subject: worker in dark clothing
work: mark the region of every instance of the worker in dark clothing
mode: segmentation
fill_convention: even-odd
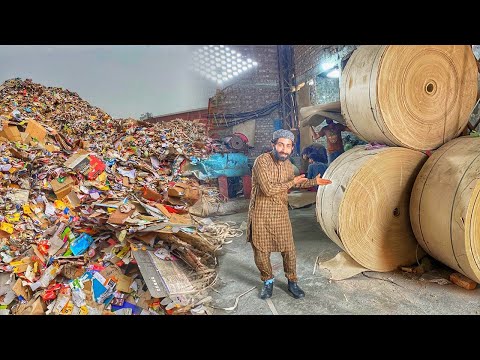
[[[307,174],[307,179],[311,179],[315,178],[319,173],[322,178],[327,168],[327,164],[323,162],[325,159],[317,153],[316,152],[312,152],[309,156],[309,164]]]
[[[320,157],[319,161],[323,163],[327,163],[327,152],[325,148],[322,144],[318,143],[314,143],[304,148],[301,154],[302,158],[302,171],[306,173],[308,168],[309,162],[309,155],[314,152]]]

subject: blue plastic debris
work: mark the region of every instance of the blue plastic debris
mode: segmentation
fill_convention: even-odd
[[[83,254],[88,248],[90,246],[94,239],[89,235],[85,233],[81,235],[73,241],[71,242],[70,247],[72,253],[76,256]]]

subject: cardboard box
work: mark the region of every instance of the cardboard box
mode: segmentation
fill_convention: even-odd
[[[74,191],[71,191],[66,197],[71,206],[72,210],[82,204],[81,203],[81,202],[77,195]]]
[[[90,162],[89,155],[89,151],[84,151],[86,150],[81,149],[67,159],[67,161],[63,164],[67,167],[73,170],[77,171],[81,171],[87,166],[89,166]]]
[[[73,178],[69,176],[68,175],[63,182],[59,182],[58,179],[54,179],[50,184],[52,188],[58,199],[61,199],[68,195],[71,191],[75,183]]]

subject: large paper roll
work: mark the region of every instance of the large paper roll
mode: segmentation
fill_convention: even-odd
[[[318,187],[316,208],[317,218],[325,234],[361,265],[372,270],[384,272],[393,270],[400,266],[413,264],[424,253],[416,241],[410,224],[409,211],[410,193],[416,177],[427,157],[421,152],[409,149],[394,147],[387,147],[371,150],[365,150],[366,146],[356,146],[339,157],[330,165],[323,177],[331,180],[332,184]]]
[[[432,150],[460,135],[466,126],[476,101],[477,91],[477,65],[471,47],[467,45],[449,45],[409,46],[389,45],[387,46],[361,46],[354,51],[342,74],[340,92],[342,114],[348,126],[358,136],[368,142],[377,142],[393,146],[399,146],[419,150]]]
[[[433,257],[480,284],[480,138],[462,137],[451,141],[436,150],[424,165],[417,178],[413,187],[410,208],[410,214],[412,226],[415,235],[420,245]]]

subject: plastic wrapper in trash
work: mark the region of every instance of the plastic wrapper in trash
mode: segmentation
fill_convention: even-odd
[[[93,241],[94,239],[89,235],[85,233],[82,233],[81,235],[70,243],[70,248],[73,254],[76,256],[83,254],[89,247]]]
[[[86,295],[81,288],[77,288],[72,291],[72,300],[75,305],[80,308],[83,306],[86,306]]]
[[[33,285],[37,284],[41,287],[44,288],[48,287],[49,283],[59,274],[61,270],[61,266],[60,266],[56,263],[54,263],[48,267],[43,274],[37,283],[31,284],[32,291],[33,290],[35,290]]]

